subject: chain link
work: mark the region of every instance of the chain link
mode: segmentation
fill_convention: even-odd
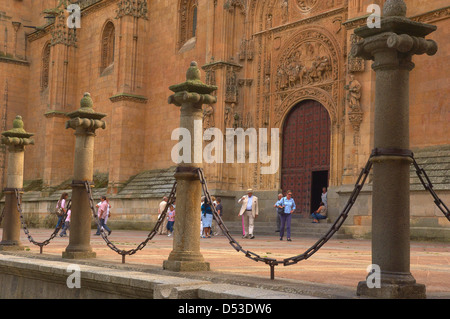
[[[262,257],[254,252],[248,250],[244,250],[242,246],[234,239],[227,228],[224,224],[220,216],[217,212],[214,206],[210,204],[213,212],[213,216],[224,234],[230,242],[230,244],[236,251],[244,253],[244,256],[257,262],[263,262],[272,267],[272,278],[273,276],[273,267],[280,264],[287,266],[294,265],[301,261],[309,258],[319,250],[340,228],[345,221],[363,186],[366,181],[371,169],[372,165],[371,161],[369,160],[364,168],[361,172],[354,189],[347,203],[339,216],[326,234],[321,237],[318,241],[303,253],[299,255],[281,260],[266,257]],[[208,189],[203,170],[199,168],[198,171],[199,177],[202,184],[203,192],[209,203],[212,203],[211,195]]]
[[[30,242],[35,245],[40,247],[40,252],[42,255],[42,251],[43,247],[48,245],[56,236],[63,226],[65,222],[61,222],[55,229],[51,235],[48,239],[42,242],[38,242],[34,240],[29,231],[25,222],[25,220],[23,214],[21,199],[20,191],[16,188],[14,190],[17,201],[16,200],[17,205],[17,209],[19,213],[21,224],[25,234]],[[70,210],[71,206],[71,200],[69,200],[67,206],[66,210],[63,216],[62,217],[61,221],[65,220],[67,216],[67,212]]]
[[[202,187],[203,193],[212,209],[214,219],[228,240],[230,245],[238,252],[242,252],[246,257],[257,262],[263,262],[267,264],[271,267],[273,280],[273,268],[278,265],[291,266],[309,258],[317,252],[323,245],[327,243],[340,228],[347,218],[350,211],[362,189],[368,177],[372,167],[372,157],[382,154],[379,150],[373,152],[359,176],[352,192],[347,202],[339,216],[330,228],[319,240],[303,253],[298,255],[280,260],[261,256],[249,250],[245,250],[232,236],[212,203],[212,197],[209,191],[203,170],[199,167],[197,170]],[[157,233],[166,216],[169,206],[175,202],[176,194],[177,182],[174,183],[165,208],[159,217],[154,227],[145,240],[138,245],[135,249],[127,250],[120,249],[110,241],[105,231],[100,225],[99,219],[96,211],[90,183],[86,181],[84,185],[89,198],[89,204],[95,221],[100,230],[101,237],[103,238],[109,248],[121,255],[123,263],[126,255],[133,255],[144,248],[147,244]],[[433,186],[425,170],[420,167],[416,161],[412,153],[400,155],[403,156],[412,158],[415,169],[420,181],[426,190],[430,192],[437,207],[442,211],[446,218],[450,221],[450,212],[448,208],[433,190]],[[48,245],[57,234],[61,228],[63,223],[58,226],[47,240],[40,242],[35,241],[29,232],[24,220],[21,204],[21,197],[18,189],[14,189],[17,202],[17,209],[20,215],[21,223],[28,240],[32,243],[40,247],[42,252],[42,247]],[[71,200],[69,200],[63,219],[65,219],[68,211],[71,206]],[[385,154],[382,155],[398,155],[400,154]]]
[[[85,182],[84,184],[89,197],[90,207],[92,211],[94,219],[98,227],[99,227],[101,236],[106,243],[109,248],[117,253],[122,256],[122,261],[124,264],[126,255],[133,255],[144,248],[147,244],[157,233],[159,228],[163,222],[166,216],[169,206],[175,202],[176,196],[176,190],[177,182],[174,183],[165,208],[158,219],[153,229],[149,234],[146,239],[142,242],[134,249],[128,250],[124,250],[120,249],[109,240],[108,236],[102,227],[100,227],[100,223],[97,214],[96,214],[94,202],[92,194],[92,190],[89,182]]]
[[[450,221],[450,210],[438,196],[435,192],[433,188],[433,185],[431,181],[423,168],[420,167],[413,156],[412,155],[413,164],[416,170],[416,173],[420,181],[426,190],[430,193],[434,200],[435,205],[439,208],[446,218]],[[423,174],[424,178],[422,176]]]

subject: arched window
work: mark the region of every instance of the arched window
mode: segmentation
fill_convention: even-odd
[[[51,47],[50,43],[47,43],[44,47],[42,55],[41,74],[41,91],[43,91],[48,88],[49,82],[49,78],[50,58],[50,51]]]
[[[189,39],[196,37],[197,31],[198,4],[198,0],[181,0],[179,13],[180,13],[179,20],[180,18],[179,37],[178,45],[180,49]]]
[[[101,61],[100,72],[102,72],[108,67],[112,65],[114,61],[115,34],[115,28],[113,22],[107,22],[103,30],[102,37]]]

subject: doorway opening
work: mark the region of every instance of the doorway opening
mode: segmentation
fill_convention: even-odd
[[[321,202],[321,198],[322,190],[324,187],[328,189],[328,183],[329,173],[328,169],[323,171],[313,171],[311,181],[312,179],[311,188],[311,201],[310,214],[318,209]]]

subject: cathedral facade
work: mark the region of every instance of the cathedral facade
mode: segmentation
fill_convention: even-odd
[[[236,199],[250,187],[261,199],[263,220],[272,220],[275,215],[273,207],[278,193],[291,190],[297,205],[297,215],[306,217],[319,206],[322,187],[328,187],[328,201],[331,221],[340,213],[373,149],[375,78],[370,62],[351,56],[350,49],[359,40],[353,30],[371,21],[371,5],[382,7],[384,0],[23,0],[4,0],[0,9],[0,106],[2,131],[6,131],[17,114],[22,115],[27,131],[35,133],[36,146],[27,148],[25,158],[25,199],[29,211],[43,214],[62,189],[66,189],[72,179],[75,138],[72,131],[65,129],[66,114],[79,108],[84,92],[90,92],[96,112],[105,113],[107,129],[96,132],[94,169],[100,192],[107,193],[115,205],[119,220],[146,220],[171,180],[171,169],[176,165],[170,156],[173,146],[172,133],[179,125],[179,109],[167,103],[171,85],[183,82],[190,61],[196,61],[202,70],[203,82],[218,86],[217,103],[204,108],[204,129],[217,128],[224,132],[228,128],[279,129],[279,168],[275,174],[261,174],[262,162],[250,163],[248,153],[246,163],[218,163],[204,164],[209,187],[215,195],[222,197],[230,213],[225,219],[235,219]],[[415,69],[411,72],[410,91],[410,144],[419,162],[427,169],[437,191],[447,203],[450,198],[450,137],[449,76],[445,67],[449,61],[450,8],[446,0],[405,0],[410,19],[435,25],[439,28],[430,37],[440,45],[438,52],[433,58],[414,57]],[[429,232],[448,239],[449,225],[411,170],[411,202],[412,226],[417,228],[417,237],[430,237]],[[353,209],[346,230],[357,237],[370,234],[371,206],[371,176]],[[5,176],[7,150],[2,148],[0,168]],[[66,10],[70,4],[77,4],[80,13]],[[75,20],[80,24],[75,29],[68,26]],[[152,185],[160,185],[159,190],[149,191]]]

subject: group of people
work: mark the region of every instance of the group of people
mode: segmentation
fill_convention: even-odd
[[[242,238],[254,239],[254,224],[255,220],[259,214],[259,206],[258,198],[253,195],[253,189],[248,189],[247,194],[241,197],[238,201],[241,206],[238,216],[242,217]],[[292,241],[291,236],[291,221],[292,215],[296,209],[296,205],[292,195],[292,191],[288,191],[285,196],[278,194],[278,201],[274,204],[277,214],[277,230],[280,234],[280,240],[282,241],[286,230],[286,237],[287,241]],[[208,198],[202,196],[201,211],[201,223],[200,236],[203,238],[211,238],[212,234],[213,214],[212,205],[221,217],[223,217],[223,208],[220,197],[216,198],[212,197],[212,203],[208,203]],[[107,225],[107,221],[110,216],[110,212],[111,206],[106,196],[102,196],[101,201],[97,204],[99,223],[95,235],[100,235],[103,228],[110,235],[112,231]],[[62,209],[64,214],[58,216],[56,228],[58,228],[62,222],[64,225],[60,234],[61,237],[67,236],[67,231],[70,227],[71,210],[67,208],[68,200],[68,193],[63,193],[60,198],[57,204],[57,209]],[[158,234],[167,234],[169,237],[173,235],[175,220],[175,202],[169,205],[166,217],[158,230]],[[319,208],[311,214],[313,219],[313,223],[319,223],[320,219],[327,219],[327,190],[324,186],[321,196],[321,202]],[[165,195],[159,205],[158,214],[158,220],[165,209],[169,198]],[[218,235],[222,232],[218,226],[214,235]]]
[[[58,229],[63,222],[62,230],[59,237],[67,237],[67,232],[70,228],[71,213],[71,209],[67,208],[69,195],[67,192],[63,192],[58,201],[56,206],[56,210],[63,212],[58,217],[57,223],[55,229]],[[99,223],[97,228],[97,232],[93,235],[100,235],[101,230],[103,229],[107,231],[109,236],[112,233],[111,229],[106,225],[107,221],[110,216],[110,210],[111,206],[106,196],[102,196],[100,202],[95,206],[98,208],[98,212]]]

